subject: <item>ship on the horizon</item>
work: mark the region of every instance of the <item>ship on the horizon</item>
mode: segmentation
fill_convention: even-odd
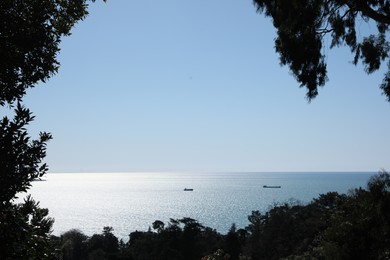
[[[281,188],[281,186],[277,185],[263,185],[263,188]]]

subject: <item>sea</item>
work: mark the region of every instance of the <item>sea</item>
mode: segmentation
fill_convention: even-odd
[[[208,173],[144,173],[47,173],[42,181],[34,181],[28,192],[36,200],[40,202],[40,206],[49,209],[49,215],[55,219],[53,230],[53,235],[59,235],[71,229],[78,229],[88,236],[102,232],[104,226],[113,227],[115,235],[126,242],[130,233],[136,231],[147,231],[155,220],[160,220],[167,224],[171,218],[177,219],[188,217],[195,219],[205,226],[212,228],[223,234],[227,232],[233,223],[239,228],[243,228],[249,224],[248,217],[252,211],[257,210],[264,213],[274,206],[286,202],[306,204],[321,195],[331,191],[347,194],[352,188],[365,187],[370,177],[377,173],[371,172],[260,172]],[[263,185],[280,186],[280,188],[263,188]],[[184,189],[194,189],[191,191],[184,191]],[[22,194],[19,200],[26,195]]]

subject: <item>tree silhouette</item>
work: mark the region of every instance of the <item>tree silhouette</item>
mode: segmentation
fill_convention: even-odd
[[[22,105],[22,98],[26,93],[26,89],[34,87],[37,83],[46,81],[58,71],[59,63],[56,57],[60,49],[61,37],[70,35],[70,29],[87,15],[88,0],[73,1],[69,0],[42,0],[38,1],[30,0],[1,0],[0,5],[0,106],[2,110],[8,112],[9,108],[14,108],[14,115],[12,119],[4,116],[0,121],[0,242],[2,259],[36,259],[49,258],[49,256],[42,257],[37,255],[31,250],[24,250],[30,243],[43,246],[36,251],[46,252],[45,244],[23,238],[30,234],[28,230],[34,230],[34,225],[45,226],[39,236],[35,236],[35,240],[46,241],[49,237],[52,220],[47,218],[47,210],[39,208],[38,204],[34,202],[30,198],[20,205],[15,205],[13,201],[18,193],[27,191],[34,179],[42,177],[47,172],[47,166],[42,162],[46,154],[46,144],[52,138],[50,134],[42,132],[36,140],[31,139],[27,131],[27,125],[33,121],[34,117],[30,111]],[[33,224],[31,220],[37,213],[41,214]],[[19,228],[12,229],[16,224]]]
[[[0,37],[0,105],[4,105],[6,102],[11,103],[22,98],[26,92],[26,89],[34,86],[39,82],[44,82],[56,73],[59,67],[59,63],[56,57],[60,49],[61,37],[70,35],[70,30],[78,21],[83,19],[87,14],[87,0],[74,1],[66,0],[46,0],[36,1],[4,0],[0,2],[0,28],[1,32]]]
[[[54,259],[55,253],[51,245],[49,236],[54,220],[48,216],[48,210],[40,208],[38,203],[28,196],[23,203],[17,204],[9,204],[6,208],[2,207],[0,214],[0,259]]]
[[[355,65],[360,61],[364,64],[365,71],[369,74],[377,70],[387,61],[388,70],[380,87],[390,103],[390,62],[389,58],[390,44],[386,38],[390,23],[390,1],[386,0],[369,1],[359,0],[352,1],[342,0],[312,0],[308,1],[292,0],[253,0],[258,11],[273,19],[273,24],[277,31],[277,36],[275,40],[275,50],[279,53],[281,65],[288,65],[301,87],[307,87],[307,96],[309,100],[316,97],[318,93],[318,87],[324,86],[327,80],[327,66],[324,51],[324,39],[329,35],[332,41],[330,47],[347,45],[354,56],[353,61]],[[359,39],[355,28],[359,20],[369,23],[376,23],[377,31]]]

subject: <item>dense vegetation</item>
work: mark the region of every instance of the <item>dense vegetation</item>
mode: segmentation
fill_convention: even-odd
[[[250,223],[246,228],[237,229],[234,223],[227,234],[221,234],[191,218],[172,219],[166,224],[161,221],[156,220],[148,231],[136,231],[131,233],[127,242],[118,239],[112,232],[112,228],[104,226],[103,233],[88,237],[78,230],[71,230],[58,237],[52,237],[52,245],[56,252],[56,258],[65,260],[76,259],[181,259],[185,260],[196,259],[347,259],[390,259],[390,175],[385,172],[381,172],[370,179],[366,189],[360,188],[353,190],[348,194],[339,194],[335,192],[330,192],[319,196],[306,205],[301,205],[297,203],[287,203],[276,205],[267,212],[253,211],[248,218]]]

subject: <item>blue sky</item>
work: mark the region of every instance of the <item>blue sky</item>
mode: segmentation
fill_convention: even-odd
[[[42,130],[51,132],[55,139],[49,142],[47,161],[51,172],[174,171],[376,171],[384,168],[390,170],[389,152],[390,142],[390,106],[378,87],[382,80],[384,70],[367,76],[361,67],[351,65],[352,56],[346,48],[327,50],[329,80],[316,99],[309,104],[305,98],[305,89],[300,89],[286,67],[280,67],[278,56],[274,51],[275,31],[270,20],[256,13],[251,1],[194,1],[172,0],[162,1],[119,1],[98,1],[90,6],[90,15],[76,26],[71,36],[63,40],[58,58],[61,64],[59,72],[47,84],[42,84],[28,92],[24,102],[37,116],[30,129],[35,133]],[[362,35],[373,28],[362,23],[359,27]]]

